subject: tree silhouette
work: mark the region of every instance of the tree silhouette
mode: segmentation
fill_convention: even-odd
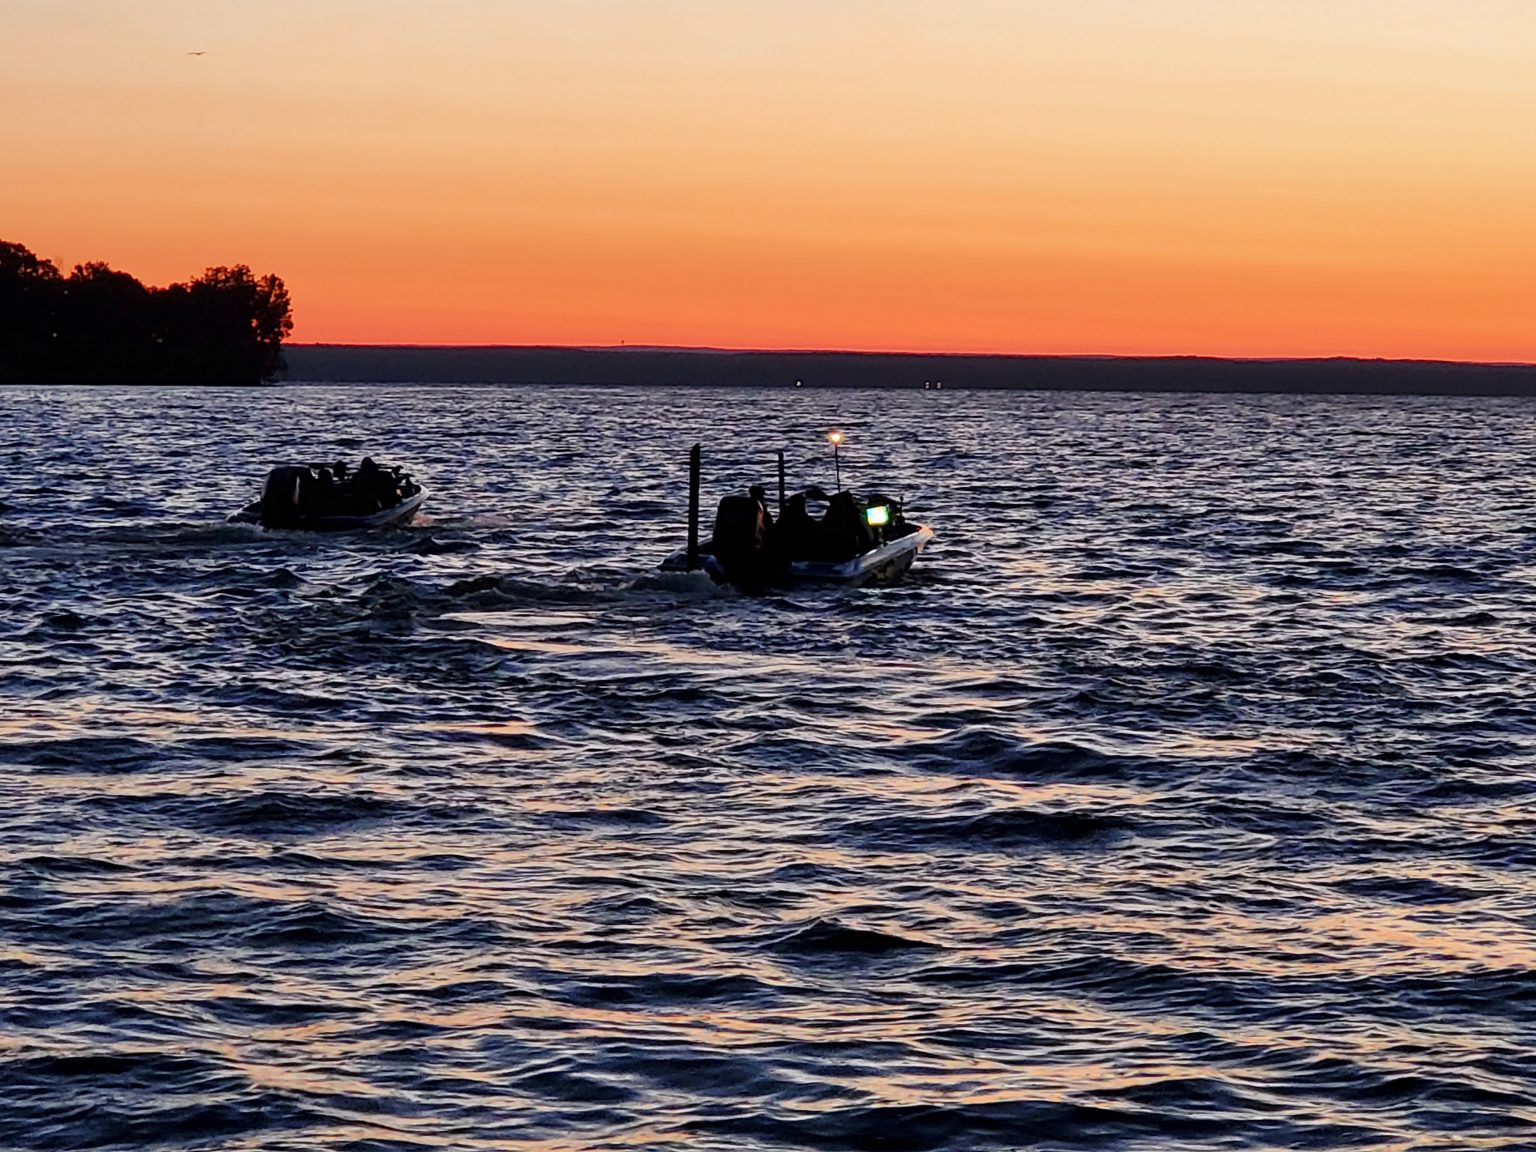
[[[106,380],[140,381],[152,375],[155,349],[151,337],[153,299],[150,290],[129,274],[113,270],[102,262],[77,265],[64,283],[65,304],[59,312],[59,356],[71,379],[87,381]]]
[[[255,276],[246,265],[212,267],[191,282],[150,289],[130,275],[98,262],[77,265],[66,279],[55,266],[16,243],[0,242],[0,382],[253,384],[274,378],[286,367],[281,341],[292,332],[291,302],[283,281],[275,275]]]
[[[61,279],[57,268],[50,262],[40,259],[22,245],[0,241],[0,375],[12,369],[21,374],[35,373],[51,359],[57,347],[56,331],[61,297]]]

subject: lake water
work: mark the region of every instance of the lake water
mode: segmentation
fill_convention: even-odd
[[[1536,1138],[1536,404],[1513,401],[968,393],[290,386],[256,391],[4,389],[0,406],[0,1146],[17,1148],[424,1149],[1532,1149]],[[687,446],[706,443],[705,500],[772,474],[772,451],[788,445],[792,480],[830,482],[828,429],[846,429],[843,478],[900,492],[938,537],[901,587],[744,597],[649,572],[683,536]],[[367,454],[406,466],[431,489],[427,518],[398,533],[320,538],[223,525],[274,463]]]

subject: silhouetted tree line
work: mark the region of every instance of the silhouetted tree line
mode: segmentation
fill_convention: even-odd
[[[0,383],[158,383],[253,384],[274,378],[286,367],[281,340],[292,331],[290,300],[282,280],[274,275],[255,277],[248,266],[211,267],[195,280],[162,288],[147,287],[132,276],[98,262],[76,265],[68,276],[21,245],[0,241]]]

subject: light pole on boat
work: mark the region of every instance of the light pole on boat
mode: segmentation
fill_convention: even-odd
[[[840,474],[839,445],[844,441],[844,433],[839,430],[834,430],[827,436],[834,449],[834,462],[836,486],[836,491],[841,491]]]

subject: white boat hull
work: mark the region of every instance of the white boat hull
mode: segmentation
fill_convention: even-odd
[[[890,583],[900,578],[910,567],[923,548],[934,536],[932,529],[920,524],[915,530],[847,561],[839,562],[802,560],[790,563],[786,581],[791,584],[817,583],[853,587]],[[705,545],[700,550],[699,567],[718,582],[728,582],[723,567]],[[687,571],[687,552],[684,548],[668,556],[661,566],[666,571]]]

